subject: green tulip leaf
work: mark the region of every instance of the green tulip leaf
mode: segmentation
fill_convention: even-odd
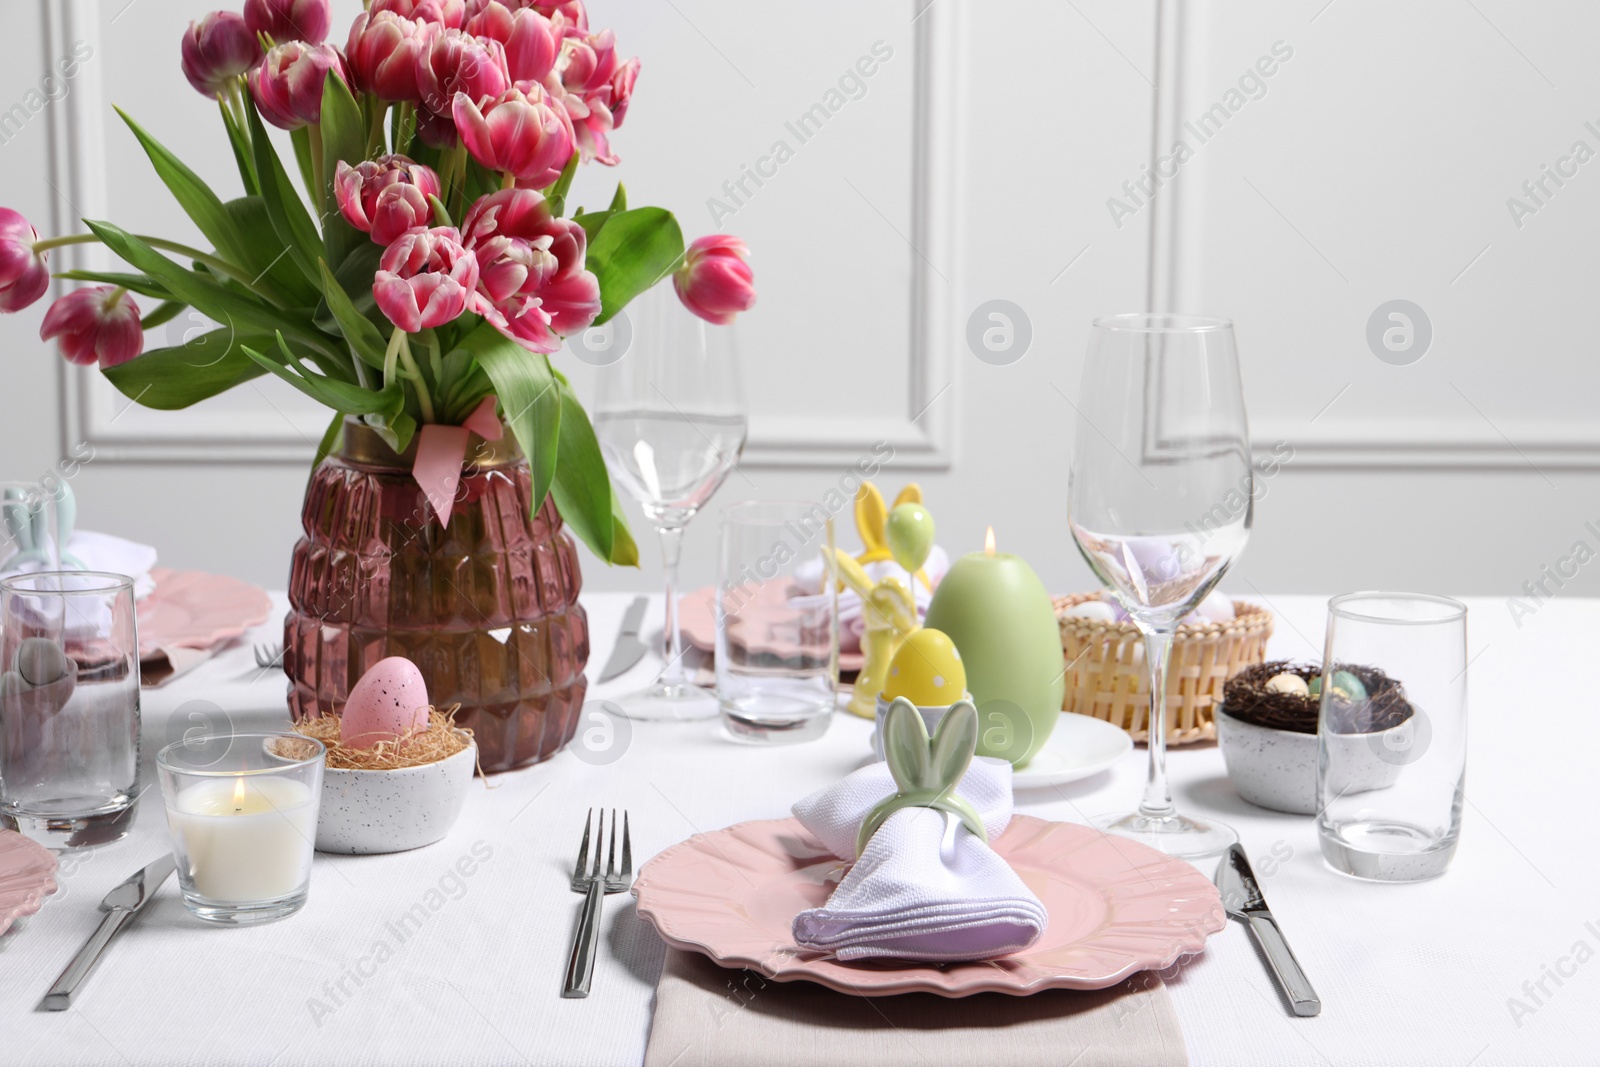
[[[611,510],[613,518],[613,544],[610,562],[615,565],[637,567],[639,563],[638,547],[632,536],[618,497],[613,486],[611,490]]]
[[[398,381],[392,382],[380,393],[356,385],[311,372],[288,347],[280,333],[276,342],[286,359],[282,362],[270,358],[254,347],[243,346],[244,354],[261,367],[288,382],[298,390],[320,403],[343,413],[359,415],[371,414],[390,415],[397,413],[404,400]]]
[[[349,362],[332,344],[330,339],[303,320],[297,320],[289,313],[265,304],[247,292],[230,287],[208,274],[184,269],[137,238],[108,223],[85,219],[86,225],[118,256],[151,277],[166,289],[170,298],[185,302],[221,324],[243,332],[275,333],[281,331],[297,342],[318,351],[325,358]]]
[[[265,200],[257,195],[231,200],[224,205],[245,242],[237,265],[249,271],[253,277],[265,280],[295,306],[302,307],[314,306],[322,298],[319,289],[299,271],[284,244],[278,237]]]
[[[219,102],[219,107],[242,183],[248,195],[259,195],[259,185],[256,174],[253,156],[247,133],[237,123],[228,107]]]
[[[141,317],[141,328],[146,331],[156,328],[172,321],[188,307],[184,302],[169,300],[165,300],[154,309]]]
[[[318,445],[311,468],[312,475],[320,467],[321,463],[339,447],[342,441],[343,429],[346,416],[341,412],[336,411],[333,416]]]
[[[314,284],[320,284],[320,272],[316,263],[324,252],[320,235],[304,203],[296,192],[270,139],[256,108],[251,104],[246,109],[249,115],[254,156],[262,198],[280,245],[285,246],[303,275]]]
[[[345,82],[331,69],[325,77],[320,126],[324,165],[324,188],[314,200],[321,204],[322,231],[328,264],[337,271],[348,255],[362,244],[371,244],[368,235],[353,228],[340,213],[335,192],[335,173],[340,160],[353,165],[365,159],[367,130],[359,107]]]
[[[680,227],[671,213],[662,208],[646,207],[616,213],[609,216],[589,244],[586,266],[599,278],[603,309],[594,324],[601,324],[612,318],[636,296],[656,284],[672,270],[684,253],[685,248]]]
[[[614,549],[614,524],[612,516],[610,480],[596,436],[584,409],[568,387],[557,382],[561,406],[558,459],[553,487],[556,505],[564,520],[574,533],[602,559],[611,560]]]
[[[140,142],[158,175],[193,222],[224,258],[237,262],[243,257],[245,242],[220,198],[198,176],[119,108],[117,112]]]
[[[484,322],[460,342],[459,347],[470,351],[493,385],[506,419],[530,463],[533,485],[532,512],[536,514],[551,490],[556,475],[561,437],[562,405],[559,386],[545,356],[532,353],[504,336],[489,323]]]
[[[258,335],[236,335],[232,330],[224,328],[193,336],[182,345],[148,351],[129,361],[102,370],[103,376],[127,397],[148,408],[163,410],[181,409],[222,393],[235,386],[260,376],[265,370],[244,354],[245,345],[260,347],[272,343],[272,338]]]
[[[330,270],[326,262],[320,262],[326,305],[346,340],[361,359],[370,366],[381,369],[384,365],[387,344],[378,328],[358,311],[340,282]]]
[[[283,329],[301,343],[327,345],[327,339],[307,327],[293,325],[285,312],[267,305],[248,293],[229,287],[209,274],[185,269],[137,238],[108,223],[85,219],[86,225],[118,256],[151,277],[166,289],[170,298],[185,302],[222,324],[247,332],[275,332]]]
[[[119,272],[104,272],[80,270],[59,272],[52,277],[63,279],[112,285],[123,288],[135,293],[163,301],[171,300],[171,295],[163,285],[146,274],[134,274]]]
[[[557,180],[543,194],[550,203],[550,209],[557,218],[565,215],[565,201],[575,176],[581,157],[579,152],[573,151]]]

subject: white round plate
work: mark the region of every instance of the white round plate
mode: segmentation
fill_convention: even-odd
[[[1056,786],[1088,777],[1112,766],[1133,749],[1133,740],[1127,732],[1109,722],[1081,714],[1063,712],[1045,745],[1024,768],[1014,770],[1012,784],[1014,789],[1030,789]]]
[[[1013,789],[1030,789],[1059,785],[1084,778],[1111,767],[1133,749],[1133,741],[1129,734],[1111,723],[1087,715],[1065,712],[1060,715],[1048,741],[1026,766],[1015,770],[1013,776]]]

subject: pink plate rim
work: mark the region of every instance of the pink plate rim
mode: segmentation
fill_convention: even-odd
[[[46,896],[55,892],[57,888],[55,877],[58,861],[54,853],[42,845],[14,830],[0,830],[0,934],[5,933],[16,919],[38,913]]]
[[[172,647],[203,650],[238,637],[272,617],[271,595],[259,587],[224,574],[154,567],[150,572],[156,588],[138,603],[141,657],[153,655],[162,648]]]
[[[1058,911],[1105,908],[1096,928],[1066,943],[1054,942],[1050,931],[1031,949],[1000,960],[947,964],[844,963],[805,953],[794,945],[787,928],[758,918],[758,901],[783,894],[785,885],[817,884],[817,869],[831,858],[795,819],[757,820],[688,838],[645,863],[633,887],[638,911],[673,948],[701,953],[725,967],[751,969],[777,981],[808,980],[846,994],[873,996],[920,992],[958,998],[986,991],[1022,996],[1048,989],[1097,989],[1113,986],[1141,970],[1163,969],[1203,949],[1207,938],[1225,927],[1227,919],[1214,883],[1189,863],[1083,825],[1016,815],[994,846],[1035,890],[1047,884],[1051,891],[1040,895],[1056,922]]]

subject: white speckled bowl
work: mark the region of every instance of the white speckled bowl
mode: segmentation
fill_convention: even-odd
[[[1317,813],[1318,735],[1262,727],[1230,716],[1220,707],[1216,715],[1218,740],[1230,778],[1243,799],[1258,806],[1293,814],[1312,815]],[[1339,764],[1347,770],[1348,782],[1334,782],[1335,791],[1349,795],[1393,786],[1403,766],[1380,759],[1373,741],[1384,734],[1334,735],[1332,743],[1346,750]],[[1403,749],[1413,721],[1409,719],[1385,732],[1395,734],[1397,747]]]
[[[465,750],[435,763],[393,770],[324,769],[315,847],[319,851],[341,854],[377,854],[405,851],[433,843],[445,837],[459,816],[475,770],[478,750],[473,742]]]

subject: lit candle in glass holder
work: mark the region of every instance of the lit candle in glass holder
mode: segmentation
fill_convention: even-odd
[[[190,911],[206,921],[231,924],[267,921],[297,912],[306,899],[315,837],[325,751],[320,742],[296,734],[223,736],[178,742],[163,749],[157,759],[183,896]]]

